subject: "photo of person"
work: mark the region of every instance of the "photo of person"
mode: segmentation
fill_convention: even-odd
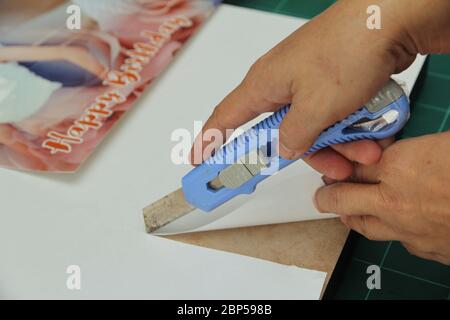
[[[176,53],[212,12],[217,1],[207,0],[77,0],[70,1],[60,0],[35,1],[19,0],[0,4],[0,166],[24,170],[60,172],[73,172],[88,157],[114,124],[133,103],[139,95],[160,73],[172,60]],[[113,87],[125,99],[114,105],[112,114],[108,118],[104,118],[100,127],[85,132],[81,141],[71,145],[61,139],[53,142],[55,135],[64,136],[70,129],[100,97],[111,92]],[[131,58],[136,66],[137,56],[130,56],[136,47],[152,53],[151,59],[139,65],[139,80],[116,89],[108,80],[108,75],[123,70]],[[80,30],[70,30],[66,27],[67,7],[75,4],[81,8],[82,26]],[[147,35],[154,36],[164,27],[172,33],[160,46],[152,46]],[[190,23],[175,28],[173,23],[179,16]],[[58,143],[66,148],[53,148]]]

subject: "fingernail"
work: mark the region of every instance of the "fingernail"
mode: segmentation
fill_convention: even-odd
[[[315,193],[312,200],[313,202],[314,207],[316,208],[319,213],[324,213],[320,210],[317,198],[317,195],[320,189],[318,189]]]
[[[300,158],[302,155],[301,153],[294,151],[288,148],[282,144],[280,144],[279,149],[280,156],[285,159],[292,160]]]
[[[335,183],[338,182],[337,180],[330,178],[326,176],[322,176],[321,178],[325,185],[330,185]]]

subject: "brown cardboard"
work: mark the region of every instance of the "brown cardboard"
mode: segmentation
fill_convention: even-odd
[[[171,239],[196,245],[230,252],[267,260],[287,265],[294,265],[305,268],[323,271],[328,273],[327,278],[328,282],[343,247],[348,234],[348,229],[337,219],[320,220],[241,228],[176,235],[167,237]]]

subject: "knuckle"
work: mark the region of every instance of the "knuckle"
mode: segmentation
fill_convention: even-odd
[[[334,188],[334,184],[329,186],[320,188],[316,193],[315,198],[316,206],[320,212],[342,213],[339,207],[339,203],[338,194],[337,190]]]
[[[221,127],[222,118],[221,115],[222,113],[220,105],[219,105],[215,107],[210,117],[210,121],[211,120],[217,125]]]
[[[401,198],[396,191],[387,189],[382,183],[381,183],[377,185],[379,204],[378,202],[378,206],[384,210],[398,212],[402,212],[403,210],[404,203]]]
[[[339,193],[338,193],[336,188],[332,187],[330,187],[328,195],[328,203],[330,208],[333,208],[334,211],[338,212],[342,211],[340,209],[340,206]]]
[[[269,65],[268,59],[269,61],[269,57],[267,53],[256,60],[251,66],[247,74],[246,78],[253,77],[251,76],[256,76],[260,74],[266,70],[268,63]]]
[[[211,116],[211,119],[215,126],[215,127],[225,129],[233,129],[235,128],[230,128],[232,121],[231,122],[232,116],[233,115],[223,109],[221,105],[217,105],[214,109]]]
[[[268,70],[269,61],[267,62],[268,59],[263,56],[256,61],[250,68],[240,85],[240,88],[245,90],[247,95],[250,95],[252,100],[256,100],[261,99],[261,96],[265,94],[267,90],[266,88],[268,83],[267,79],[269,78],[267,70]]]

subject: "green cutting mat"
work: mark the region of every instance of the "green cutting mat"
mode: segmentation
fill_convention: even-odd
[[[333,284],[336,288],[331,298],[340,299],[450,299],[450,267],[411,256],[398,242],[380,242],[370,241],[359,235],[352,235],[354,247],[351,253],[351,257],[343,269],[343,274],[339,275],[340,280]],[[428,60],[423,70],[412,95],[412,117],[400,138],[405,138],[450,130],[450,55],[432,55]],[[225,0],[225,3],[232,4],[277,13],[307,18],[315,16],[334,2],[333,0]],[[366,272],[368,265],[378,264],[381,268],[381,290],[368,290],[366,284],[367,276]]]

